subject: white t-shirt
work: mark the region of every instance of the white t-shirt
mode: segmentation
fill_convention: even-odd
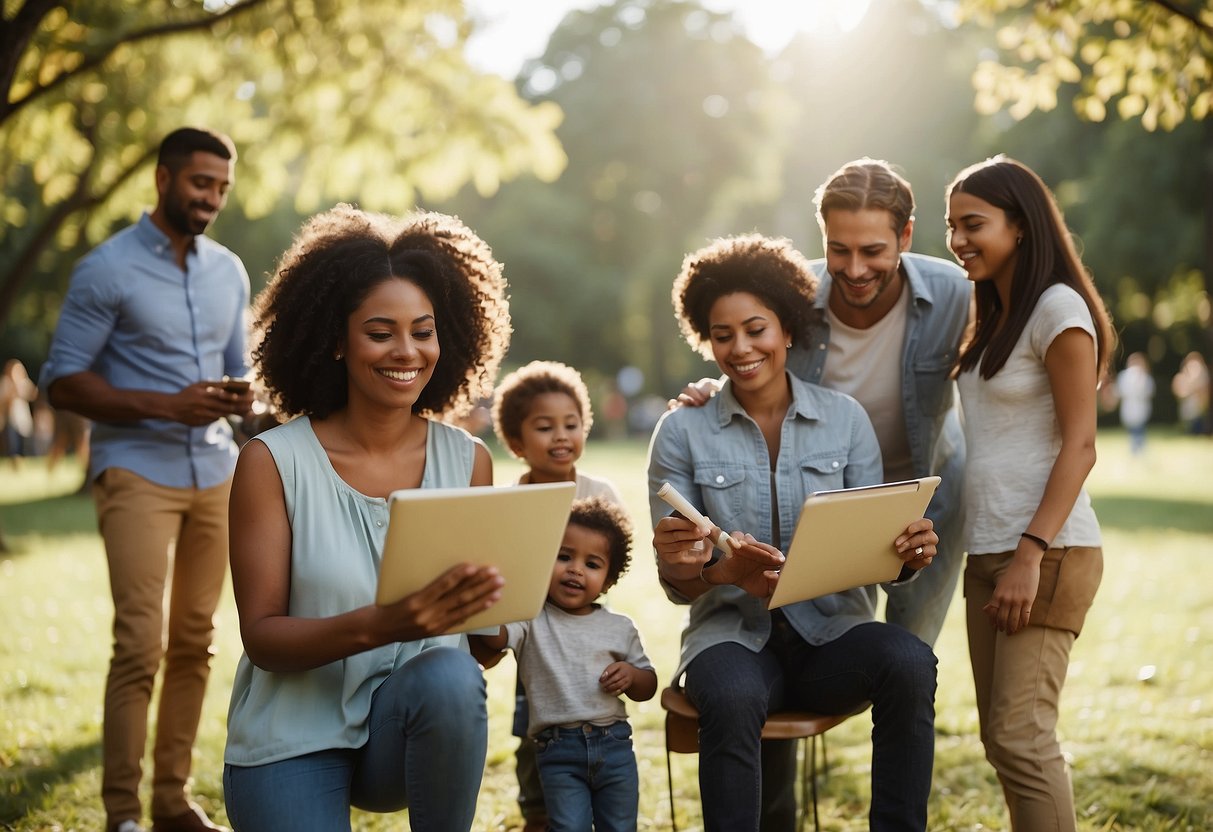
[[[911,292],[903,285],[899,301],[882,319],[866,329],[858,329],[841,322],[827,306],[827,319],[831,330],[821,385],[847,394],[859,401],[870,418],[880,446],[886,483],[913,478],[913,463],[905,425],[902,392],[903,350]]]
[[[1120,398],[1119,416],[1122,424],[1128,428],[1139,427],[1148,423],[1152,409],[1152,402],[1155,392],[1155,382],[1149,372],[1140,366],[1129,365],[1117,375],[1116,388]]]
[[[1044,359],[1053,340],[1066,329],[1077,328],[1089,333],[1095,350],[1095,328],[1089,310],[1079,293],[1064,284],[1054,284],[1042,294],[1004,366],[989,380],[982,379],[977,368],[960,374],[958,382],[962,405],[967,453],[965,473],[966,524],[965,533],[966,550],[972,555],[1013,551],[1037,510],[1062,442]],[[1101,546],[1100,529],[1085,488],[1079,494],[1071,513],[1052,543],[1056,546]]]

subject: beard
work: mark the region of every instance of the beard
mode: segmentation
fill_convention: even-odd
[[[175,230],[184,235],[195,236],[205,233],[214,216],[204,220],[196,218],[190,213],[194,207],[211,208],[203,202],[186,203],[180,199],[175,189],[171,189],[166,196],[164,203],[164,218]]]

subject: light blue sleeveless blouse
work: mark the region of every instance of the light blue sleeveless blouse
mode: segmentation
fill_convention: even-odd
[[[305,416],[256,436],[269,448],[281,477],[292,536],[289,614],[302,617],[327,617],[373,603],[383,542],[389,517],[387,499],[362,495],[339,477]],[[268,672],[253,665],[245,654],[239,660],[230,703],[225,763],[240,766],[259,765],[327,749],[362,747],[368,739],[367,721],[373,693],[389,674],[425,649],[440,646],[467,646],[464,635],[452,635],[381,646],[311,670],[293,673]],[[428,427],[422,488],[469,486],[474,460],[474,440],[464,430],[431,420]]]

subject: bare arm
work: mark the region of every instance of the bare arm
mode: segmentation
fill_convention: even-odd
[[[468,634],[469,649],[472,655],[484,669],[488,669],[498,664],[503,657],[507,644],[507,633],[505,627],[501,626],[498,633],[494,635],[478,634]]]
[[[1050,543],[1065,523],[1096,460],[1096,360],[1091,334],[1073,327],[1064,331],[1054,339],[1045,356],[1045,364],[1061,436],[1061,446],[1048,477],[1041,500],[1025,531]],[[1021,537],[1011,565],[1000,580],[985,610],[996,628],[1013,634],[1027,625],[1031,606],[1039,585],[1040,564],[1044,553],[1036,542]]]
[[[252,392],[232,393],[206,382],[192,384],[175,393],[114,388],[103,376],[91,371],[84,371],[62,377],[51,383],[48,391],[51,404],[57,408],[69,410],[95,421],[117,423],[153,418],[168,420],[191,426],[203,426],[229,415],[243,415],[250,410],[253,399]]]
[[[233,588],[239,613],[241,634],[248,657],[257,667],[274,672],[291,672],[311,669],[384,644],[412,640],[443,633],[499,600],[502,581],[494,568],[465,565],[453,567],[421,590],[390,606],[367,605],[339,615],[322,618],[306,618],[289,615],[289,602],[292,532],[287,517],[281,480],[268,448],[254,439],[242,450],[233,482],[230,505],[230,544]]]

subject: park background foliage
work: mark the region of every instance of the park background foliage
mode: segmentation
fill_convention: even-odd
[[[1123,352],[1144,350],[1165,382],[1188,350],[1210,348],[1209,284],[1213,274],[1213,120],[1207,119],[1213,56],[1213,0],[1070,0],[876,0],[855,29],[799,34],[778,54],[764,54],[729,15],[675,0],[620,0],[569,14],[513,83],[471,68],[463,50],[478,24],[457,0],[77,0],[5,0],[0,35],[0,140],[0,354],[20,358],[37,373],[73,263],[90,246],[132,220],[154,199],[150,166],[159,137],[179,123],[205,123],[232,134],[241,150],[236,189],[213,234],[243,257],[258,288],[304,217],[341,199],[396,213],[421,206],[458,213],[496,248],[511,283],[516,334],[509,364],[556,357],[584,370],[599,401],[624,365],[639,369],[639,393],[662,398],[708,368],[676,339],[667,290],[685,252],[718,235],[754,230],[788,236],[807,254],[821,253],[811,198],[816,185],[843,161],[863,155],[888,158],[902,168],[918,192],[916,250],[945,256],[942,190],[957,169],[999,151],[1026,161],[1054,187],[1122,334]],[[1173,419],[1173,401],[1162,395],[1155,416]]]

